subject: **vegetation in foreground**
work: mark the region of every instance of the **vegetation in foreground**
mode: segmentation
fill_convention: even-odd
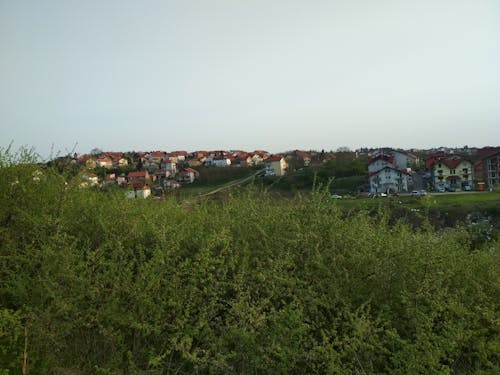
[[[498,241],[474,241],[470,232],[457,228],[438,232],[425,222],[417,229],[402,222],[392,223],[384,210],[372,215],[362,209],[345,216],[326,192],[317,191],[308,196],[278,201],[249,189],[223,200],[190,203],[173,198],[162,201],[124,199],[123,192],[105,192],[80,188],[77,180],[34,164],[20,164],[3,159],[0,170],[0,374],[19,373],[23,358],[25,329],[27,334],[28,367],[31,373],[100,374],[225,373],[498,373],[500,360],[498,305],[500,294]]]

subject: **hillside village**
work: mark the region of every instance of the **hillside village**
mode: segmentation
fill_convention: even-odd
[[[89,154],[80,155],[75,153],[70,159],[70,163],[82,171],[82,186],[118,186],[125,189],[128,197],[146,198],[152,195],[158,195],[168,190],[178,189],[196,182],[200,178],[200,174],[209,175],[218,170],[252,169],[265,178],[272,179],[285,178],[304,171],[313,172],[324,170],[333,163],[343,163],[358,162],[364,170],[356,173],[364,175],[362,184],[357,187],[357,191],[374,196],[432,191],[441,192],[488,190],[500,185],[500,147],[471,148],[465,147],[458,149],[445,148],[425,150],[406,150],[386,148],[371,149],[363,148],[354,151],[344,148],[334,151],[326,152],[297,150],[275,154],[262,150],[257,150],[250,152],[239,150],[197,151],[191,152],[183,151],[113,152],[94,150]],[[332,172],[331,177],[335,177],[339,173]]]

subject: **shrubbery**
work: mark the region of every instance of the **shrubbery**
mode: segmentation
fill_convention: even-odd
[[[372,217],[363,212],[344,217],[325,191],[289,200],[277,200],[249,188],[222,201],[195,203],[172,199],[159,202],[151,200],[125,200],[122,192],[105,192],[80,188],[78,179],[35,164],[3,163],[0,176],[0,373],[19,373],[24,345],[24,327],[28,332],[29,369],[34,373],[226,373],[491,373],[500,371],[498,304],[500,295],[498,243],[489,242],[474,251],[469,233],[456,229],[437,233],[427,224],[416,230],[401,223],[391,224],[384,212]]]

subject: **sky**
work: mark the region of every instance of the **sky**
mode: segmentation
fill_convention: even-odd
[[[87,152],[96,147],[106,150],[127,150],[264,149],[274,152],[296,149],[325,149],[391,146],[405,148],[426,148],[442,146],[481,146],[500,145],[500,0],[494,0],[175,0],[84,0],[0,0],[0,147],[26,145],[34,148],[43,155],[56,152]]]

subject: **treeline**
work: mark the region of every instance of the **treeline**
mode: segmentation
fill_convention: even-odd
[[[26,339],[29,374],[175,374],[210,373],[464,373],[498,374],[500,360],[498,306],[500,299],[498,242],[474,247],[467,233],[456,229],[438,232],[426,224],[416,230],[402,223],[389,223],[388,215],[360,212],[344,217],[327,194],[319,191],[305,197],[279,201],[250,189],[223,200],[199,202],[172,200],[125,200],[122,192],[106,192],[80,188],[78,180],[34,164],[2,163],[0,177],[0,374],[20,374]]]

